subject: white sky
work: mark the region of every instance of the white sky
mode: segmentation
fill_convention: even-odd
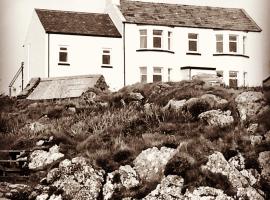
[[[0,92],[8,92],[8,85],[14,75],[19,68],[20,64],[23,60],[23,50],[22,46],[24,41],[34,8],[56,9],[95,12],[102,12],[105,4],[105,0],[0,0]],[[186,4],[215,6],[244,8],[248,13],[263,30],[262,37],[265,42],[263,47],[265,51],[265,55],[269,55],[269,56],[265,56],[265,62],[269,67],[268,73],[270,73],[270,13],[270,0],[148,0],[151,1],[158,1]]]

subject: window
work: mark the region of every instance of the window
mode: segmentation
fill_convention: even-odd
[[[162,30],[153,30],[153,48],[162,48]]]
[[[61,64],[62,63],[63,64],[68,63],[68,48],[63,46],[62,45],[59,49],[59,63]]]
[[[198,34],[193,33],[189,33],[188,36],[188,43],[189,41],[188,46],[188,50],[192,52],[197,52],[198,50]]]
[[[218,34],[217,36],[216,34],[216,52],[219,53],[223,53],[223,35],[222,34]]]
[[[147,67],[140,67],[140,82],[143,83],[147,83]]]
[[[229,35],[229,52],[232,53],[237,53],[237,35]]]
[[[144,30],[140,30],[140,48],[147,48],[147,31],[145,28]]]
[[[248,37],[244,36],[243,37],[243,55],[247,54],[246,53],[246,38]]]
[[[229,71],[229,86],[234,88],[238,87],[238,72],[236,71]]]
[[[154,67],[153,70],[153,82],[161,82],[162,80],[162,68],[158,67]]]
[[[171,80],[171,76],[172,68],[168,68],[168,82],[172,81]]]
[[[111,65],[111,50],[109,49],[103,49],[102,61],[102,65]]]
[[[171,50],[171,44],[172,36],[172,32],[169,31],[168,34],[168,50]]]

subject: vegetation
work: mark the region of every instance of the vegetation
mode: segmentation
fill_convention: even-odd
[[[241,151],[247,159],[247,167],[259,169],[258,163],[254,162],[261,151],[269,149],[269,141],[258,145],[252,146],[247,138],[249,134],[240,122],[234,99],[237,94],[245,89],[238,90],[207,86],[202,81],[183,81],[178,83],[159,83],[143,85],[139,84],[126,87],[115,93],[102,92],[95,90],[97,96],[94,100],[89,98],[85,94],[82,98],[74,99],[39,101],[35,101],[11,99],[2,95],[0,99],[0,132],[1,136],[0,145],[2,149],[9,149],[32,148],[39,139],[54,136],[54,142],[60,146],[62,152],[68,157],[72,157],[76,155],[84,155],[95,166],[109,172],[116,170],[122,165],[131,164],[135,157],[143,150],[154,146],[158,147],[165,146],[173,148],[178,148],[179,152],[168,163],[165,170],[165,174],[176,174],[185,177],[185,187],[194,187],[198,185],[217,185],[229,194],[233,193],[229,184],[221,175],[217,177],[209,173],[208,177],[203,176],[200,170],[200,166],[207,162],[207,156],[216,151],[222,152],[227,159],[235,155],[236,151]],[[197,119],[199,114],[209,109],[209,104],[203,100],[187,106],[183,112],[163,109],[170,99],[182,100],[200,96],[206,93],[215,95],[228,100],[229,104],[222,110],[231,110],[236,123],[229,127],[221,129],[207,126]],[[262,134],[270,129],[269,119],[264,115],[269,115],[269,111],[257,119],[261,126]],[[129,92],[139,92],[145,97],[141,103],[136,103],[129,96]],[[46,128],[38,130],[31,130],[30,123],[39,122]],[[155,185],[154,179],[149,185],[145,184],[139,191],[149,192]],[[144,103],[149,103],[149,109],[145,109]],[[75,106],[76,112],[69,109]]]

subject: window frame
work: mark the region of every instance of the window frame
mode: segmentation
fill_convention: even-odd
[[[163,67],[159,67],[155,66],[154,68],[153,66],[153,82],[162,82],[163,80]],[[161,78],[161,80],[159,81],[154,81],[154,76],[160,76]],[[156,73],[158,72],[155,72],[155,69],[160,69],[160,72]]]
[[[233,34],[229,34],[229,53],[233,54],[237,54],[239,51],[239,45],[238,47],[239,43],[239,38],[238,40],[239,36],[240,35]],[[236,51],[231,51],[231,43],[235,43]],[[231,37],[235,37],[236,39],[235,40],[231,40],[230,36]]]
[[[188,34],[188,52],[193,53],[198,53],[199,51],[199,34],[197,33],[191,32],[193,33],[189,33]],[[196,42],[196,50],[195,51],[190,49],[190,42]],[[190,36],[191,34],[194,35],[196,35],[197,38],[196,39],[192,38],[190,38]]]
[[[65,45],[59,45],[58,58],[58,65],[70,65],[69,62],[69,46]],[[61,60],[61,54],[64,53],[66,58],[65,61]]]
[[[215,35],[216,39],[216,53],[222,54],[223,52],[224,54],[224,34],[217,34]],[[222,50],[220,51],[218,51],[218,43],[221,43],[222,45]],[[221,36],[223,38],[220,40],[218,40],[218,36]]]
[[[172,81],[171,77],[173,68],[172,70],[172,68],[168,68],[168,82],[171,82]]]
[[[157,29],[153,29],[152,33],[153,35],[153,39],[152,37],[153,41],[153,49],[163,49],[163,36],[164,30]],[[155,47],[155,38],[159,38],[160,40],[160,47]],[[153,33],[156,31],[160,31],[161,34],[160,35],[158,34]]]
[[[141,29],[139,30],[140,38],[140,49],[147,49],[148,47],[148,30],[146,29]],[[145,48],[143,44],[142,46],[143,43],[141,42],[143,41],[142,38],[145,38],[146,43]],[[145,31],[145,34],[141,33],[144,31]]]
[[[247,54],[246,49],[247,36],[244,35],[243,38],[243,52],[242,50],[243,55],[246,55]]]
[[[112,66],[112,61],[111,56],[112,58],[111,54],[112,56],[112,52],[111,48],[103,48],[102,51],[102,66]],[[107,64],[108,63],[104,63],[104,56],[109,56],[109,63]],[[107,51],[109,52],[104,52]]]
[[[140,71],[140,83],[147,83],[148,82],[148,78],[147,71],[148,71],[146,66],[142,66],[144,67],[139,67]],[[145,81],[143,81],[143,76],[147,77],[146,78]],[[143,69],[145,69],[145,73],[143,73]]]
[[[172,33],[173,35],[172,31],[168,31],[168,50],[171,51],[172,49]]]

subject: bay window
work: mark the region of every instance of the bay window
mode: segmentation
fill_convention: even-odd
[[[229,35],[229,52],[232,53],[237,53],[238,51],[238,36],[236,35]]]
[[[169,31],[168,34],[168,50],[171,50],[172,34],[173,33]]]
[[[141,30],[140,31],[140,48],[147,48],[147,30],[145,29]]]
[[[147,67],[140,67],[140,82],[143,83],[147,83]]]
[[[162,48],[162,35],[163,31],[161,30],[153,30],[153,48]]]
[[[154,67],[153,70],[153,82],[161,82],[162,80],[162,68],[160,67]]]

